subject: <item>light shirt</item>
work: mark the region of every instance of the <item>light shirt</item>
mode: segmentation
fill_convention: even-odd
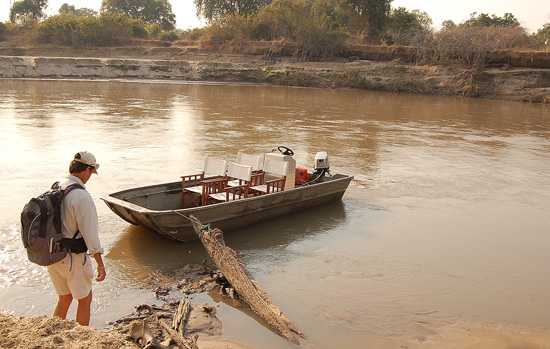
[[[61,208],[62,230],[64,237],[69,238],[74,238],[76,231],[81,232],[76,237],[82,237],[86,243],[90,256],[98,253],[102,254],[103,250],[100,243],[98,232],[98,218],[95,204],[90,194],[86,191],[78,188],[72,190],[63,200]],[[76,176],[70,175],[65,182],[60,184],[61,189],[64,189],[70,185],[75,183],[80,185],[85,189],[84,183]]]

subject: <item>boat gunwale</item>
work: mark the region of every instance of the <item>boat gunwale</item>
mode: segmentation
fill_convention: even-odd
[[[121,191],[110,194],[106,197],[101,197],[100,199],[110,204],[121,206],[127,209],[144,214],[158,215],[172,213],[176,212],[180,213],[191,212],[197,212],[224,205],[230,205],[236,202],[250,202],[256,200],[265,200],[266,197],[272,197],[285,194],[291,191],[306,190],[310,188],[326,185],[326,184],[344,181],[353,180],[353,176],[341,174],[336,174],[333,176],[344,176],[340,178],[332,179],[327,181],[294,188],[280,192],[266,194],[253,197],[245,198],[234,201],[223,202],[202,206],[188,208],[165,210],[153,210],[113,196],[133,191],[181,183],[179,182],[171,182],[123,190]],[[147,194],[142,195],[146,196]]]

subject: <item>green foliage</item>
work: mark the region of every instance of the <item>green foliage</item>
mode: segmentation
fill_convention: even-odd
[[[87,8],[75,8],[75,6],[64,3],[60,8],[58,12],[59,12],[59,14],[82,16],[96,16],[99,14],[95,10]]]
[[[348,35],[345,25],[349,19],[349,9],[342,5],[343,1],[337,0],[274,0],[271,4],[261,9],[256,16],[241,16],[237,15],[227,16],[212,22],[210,26],[206,29],[204,38],[208,41],[217,44],[228,42],[235,42],[247,40],[289,40],[296,43],[296,55],[305,58],[319,58],[337,55],[343,48]]]
[[[272,0],[194,0],[195,5],[197,10],[197,14],[205,18],[209,21],[220,19],[226,16],[239,15],[248,15],[253,14],[263,7],[271,3]]]
[[[4,23],[0,22],[0,40],[3,40],[4,36],[8,31],[8,29],[6,25]]]
[[[391,44],[410,45],[420,45],[431,36],[432,30],[432,19],[427,13],[417,10],[410,11],[403,7],[398,7],[400,8],[393,9],[388,19],[384,36],[384,41]]]
[[[160,35],[162,31],[160,24],[154,23],[146,23],[145,26],[145,30],[147,34],[147,36],[152,37],[156,37]]]
[[[141,32],[145,33],[144,25],[140,20],[134,19],[124,15],[116,14],[96,16],[79,16],[68,14],[49,17],[37,26],[37,40],[42,43],[49,43],[73,46],[106,46],[123,43],[132,37]]]
[[[550,23],[548,23],[538,30],[536,34],[535,33],[533,37],[537,46],[538,47],[545,48],[549,48],[550,46]]]
[[[170,42],[174,41],[178,39],[178,34],[175,32],[177,31],[166,31],[168,32],[164,32],[160,35],[160,39],[164,41],[170,41]]]
[[[206,28],[194,28],[192,29],[185,30],[180,33],[181,40],[197,41],[202,38],[207,30]]]
[[[13,5],[10,11],[10,21],[13,23],[19,22],[17,23],[27,24],[30,22],[36,21],[44,16],[43,10],[47,7],[48,0],[17,0]]]
[[[466,26],[479,27],[492,27],[490,26],[499,27],[513,27],[520,26],[518,19],[511,13],[505,13],[503,17],[500,17],[494,14],[490,15],[485,13],[478,14],[475,12],[470,15],[470,19],[462,24]]]
[[[449,30],[457,27],[457,26],[454,21],[450,20],[446,20],[442,22],[442,26],[441,30]]]
[[[101,10],[102,14],[111,14],[118,13],[142,20],[144,22],[158,24],[165,30],[170,30],[174,28],[175,22],[175,15],[172,11],[172,8],[168,0],[103,0]]]
[[[356,15],[365,19],[367,31],[367,37],[369,41],[374,42],[378,41],[383,31],[390,13],[392,0],[347,0],[352,7]]]

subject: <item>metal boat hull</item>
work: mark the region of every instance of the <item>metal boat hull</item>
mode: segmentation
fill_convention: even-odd
[[[204,223],[227,231],[286,214],[296,212],[341,199],[353,177],[342,175],[335,175],[329,179],[319,183],[295,188],[281,192],[264,195],[233,201],[185,209],[177,209],[181,194],[180,182],[169,183],[153,186],[132,189],[112,194],[101,199],[118,215],[129,223],[144,226],[165,237],[180,241],[190,241],[198,238],[194,232],[190,223],[184,216],[194,215]]]

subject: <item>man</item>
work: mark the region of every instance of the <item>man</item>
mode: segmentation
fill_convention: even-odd
[[[88,181],[93,173],[97,174],[99,166],[94,155],[86,150],[76,154],[70,164],[69,170],[70,175],[65,182],[60,185],[62,190],[71,185],[77,184],[83,187],[71,190],[64,198],[61,208],[62,231],[68,252],[66,257],[58,262],[48,266],[48,271],[53,284],[58,295],[58,301],[53,315],[64,320],[74,297],[78,302],[76,321],[83,326],[89,325],[90,319],[90,310],[92,299],[92,284],[94,272],[90,256],[94,259],[97,265],[96,281],[100,282],[105,279],[106,273],[102,257],[102,250],[98,234],[98,221],[96,208],[93,199],[84,186]]]

